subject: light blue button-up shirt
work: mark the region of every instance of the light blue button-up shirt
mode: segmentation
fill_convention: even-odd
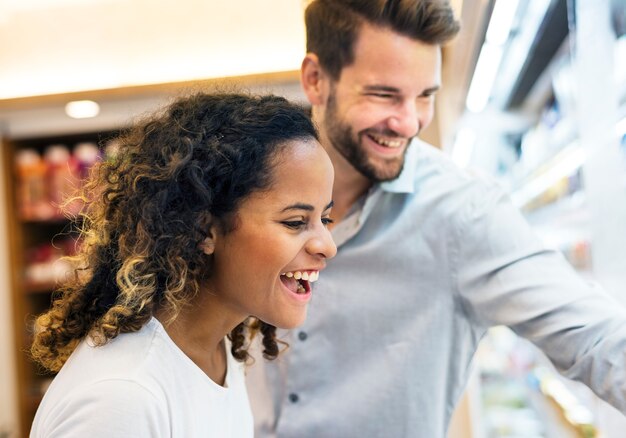
[[[499,186],[457,169],[443,153],[421,142],[413,142],[403,172],[396,181],[375,186],[332,231],[339,250],[316,284],[307,320],[301,328],[285,335],[290,348],[272,363],[259,358],[248,372],[248,385],[257,427],[256,436],[289,438],[354,437],[444,437],[454,407],[464,389],[475,348],[490,326],[505,324],[540,347],[566,376],[583,381],[602,397],[626,413],[626,311],[606,293],[582,280],[559,253],[545,248]]]

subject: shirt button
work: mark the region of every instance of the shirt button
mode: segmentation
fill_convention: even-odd
[[[293,403],[297,403],[299,400],[299,396],[295,393],[290,393],[288,397],[291,402]]]
[[[304,341],[308,338],[308,334],[306,332],[300,331],[298,334],[298,336],[299,340]]]

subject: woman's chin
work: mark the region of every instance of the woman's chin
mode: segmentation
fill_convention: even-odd
[[[295,314],[278,318],[274,322],[266,321],[268,323],[278,328],[283,329],[294,329],[300,326],[305,322],[306,318],[306,308],[302,310],[300,315]]]

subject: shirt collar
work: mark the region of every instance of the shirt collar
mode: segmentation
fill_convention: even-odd
[[[395,193],[413,193],[415,190],[415,180],[416,168],[419,152],[419,145],[420,141],[418,139],[414,139],[409,145],[406,153],[404,166],[400,175],[394,180],[381,183],[380,187],[383,191]]]

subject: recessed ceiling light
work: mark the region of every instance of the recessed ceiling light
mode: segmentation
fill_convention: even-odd
[[[93,101],[89,100],[82,100],[78,101],[72,101],[66,104],[65,109],[66,114],[70,117],[76,119],[91,118],[96,116],[100,113],[100,108],[99,104]]]

